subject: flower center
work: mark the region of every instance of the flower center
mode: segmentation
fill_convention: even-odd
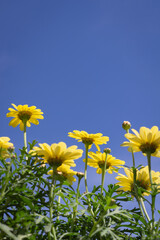
[[[91,138],[87,138],[83,137],[82,140],[83,143],[89,145],[93,144],[93,139]]]
[[[27,111],[20,111],[18,114],[19,119],[23,121],[23,122],[26,121],[27,122],[30,118],[32,114],[31,112]]]
[[[61,182],[65,181],[67,179],[67,175],[66,177],[65,174],[62,172],[58,171],[55,169],[53,174],[53,178]]]
[[[147,153],[145,154],[150,153],[151,154],[155,152],[157,148],[156,144],[152,143],[144,143],[146,144],[142,144],[140,147],[140,149],[143,153]]]
[[[105,162],[103,161],[101,161],[98,163],[100,168],[103,168],[105,164]],[[106,165],[106,169],[107,169],[111,166],[110,165],[107,161]]]
[[[143,188],[145,190],[149,190],[149,182],[146,182],[137,180],[136,182],[137,186]],[[134,195],[135,193],[134,183],[131,183],[131,191]],[[143,194],[143,189],[142,192]]]
[[[146,182],[137,180],[137,183],[138,187],[142,187],[143,189],[148,190],[149,186],[149,182]]]
[[[60,165],[61,167],[62,161],[62,160],[58,158],[48,158],[47,160],[49,165],[50,164],[52,167],[53,165],[53,168],[57,169]]]

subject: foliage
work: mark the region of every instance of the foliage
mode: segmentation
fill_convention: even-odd
[[[135,167],[134,153],[130,147],[136,143],[124,142],[123,146],[129,146],[129,151],[131,151],[133,160],[133,165],[127,172],[127,176],[119,174],[120,183],[123,188],[129,191],[121,191],[118,184],[111,184],[104,188],[104,181],[105,175],[112,165],[115,167],[111,170],[117,172],[120,167],[118,162],[110,155],[114,162],[107,162],[107,155],[111,150],[107,148],[102,155],[98,152],[94,155],[95,159],[89,159],[93,166],[99,167],[101,171],[102,181],[100,186],[94,186],[92,191],[88,191],[87,180],[87,170],[89,150],[93,143],[99,148],[99,146],[110,139],[99,134],[89,134],[83,131],[74,131],[76,135],[69,133],[74,139],[74,137],[81,141],[85,146],[85,173],[70,171],[70,166],[74,166],[74,162],[73,155],[76,159],[81,156],[83,151],[74,146],[67,148],[65,143],[54,144],[50,145],[41,143],[40,147],[35,147],[37,142],[28,143],[29,150],[27,146],[26,129],[27,123],[31,116],[36,119],[37,117],[33,110],[35,106],[30,109],[26,104],[27,110],[23,110],[23,106],[19,105],[16,111],[12,109],[13,115],[16,114],[16,124],[23,124],[24,134],[24,145],[19,154],[15,152],[12,144],[8,142],[9,138],[0,138],[0,239],[5,240],[19,240],[23,239],[36,240],[73,240],[131,240],[135,239],[140,240],[154,240],[160,239],[160,220],[155,221],[155,203],[156,197],[159,192],[160,173],[151,172],[151,150],[154,155],[152,142],[157,143],[157,150],[154,144],[154,150],[157,156],[159,153],[160,141],[158,137],[160,134],[157,127],[153,127],[150,132],[146,127],[141,130],[143,137],[142,141],[144,154],[144,140],[150,139],[150,143],[145,143],[145,151],[148,161],[148,170],[144,171],[143,176],[139,175],[139,167]],[[134,198],[137,200],[137,208],[129,209],[125,209],[125,202],[132,202]],[[129,132],[130,123],[125,122],[124,128],[127,132],[127,138],[135,139]],[[151,208],[152,219],[150,219],[143,202],[147,202]],[[84,177],[86,191],[83,194],[80,190],[81,179]],[[75,189],[70,185],[74,180],[73,175],[76,174],[78,179],[77,188]],[[138,133],[137,134],[136,141],[139,147],[138,152],[141,147]],[[143,196],[151,195],[151,202]],[[48,174],[51,169],[52,175]],[[97,161],[95,166],[93,161]]]
[[[118,186],[114,185],[109,185],[107,190],[104,189],[104,195],[101,194],[101,186],[94,186],[92,192],[84,193],[76,192],[66,181],[63,185],[57,184],[55,191],[55,196],[53,204],[53,218],[51,222],[50,217],[50,205],[49,194],[51,186],[51,177],[46,175],[49,169],[45,166],[43,167],[39,164],[34,164],[31,154],[26,153],[26,148],[22,148],[20,156],[11,157],[11,162],[1,159],[0,175],[1,183],[0,225],[0,239],[48,239],[48,232],[50,231],[52,224],[56,230],[56,239],[72,239],[73,236],[76,240],[91,239],[95,240],[98,239],[141,239],[146,231],[147,224],[141,216],[139,209],[134,209],[131,211],[123,209],[121,205],[122,201],[132,201],[132,198],[126,193],[117,193]],[[91,207],[93,211],[93,216],[90,211]],[[58,198],[62,198],[59,203]],[[31,163],[28,166],[27,162]]]

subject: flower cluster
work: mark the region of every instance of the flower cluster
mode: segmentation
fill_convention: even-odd
[[[74,145],[68,147],[65,142],[52,143],[50,146],[48,143],[41,143],[37,146],[30,144],[30,151],[28,152],[26,128],[31,126],[31,124],[39,125],[39,119],[43,119],[43,112],[35,106],[19,105],[11,104],[15,108],[10,108],[6,116],[14,118],[8,124],[14,127],[20,125],[20,129],[24,135],[24,144],[23,153],[20,158],[20,173],[23,166],[27,167],[27,171],[32,168],[36,170],[40,176],[39,171],[44,176],[43,181],[48,188],[49,208],[49,223],[53,222],[53,215],[57,216],[57,220],[59,220],[59,213],[60,199],[66,188],[61,186],[66,184],[66,180],[71,186],[76,180],[75,176],[78,176],[77,192],[74,207],[72,202],[72,206],[73,210],[71,228],[72,234],[78,210],[78,201],[83,201],[86,196],[88,208],[87,212],[94,224],[90,227],[91,231],[89,237],[94,236],[93,232],[97,231],[97,225],[105,222],[107,217],[100,219],[104,216],[101,211],[108,211],[104,214],[109,214],[112,207],[118,207],[118,204],[116,204],[117,196],[124,196],[130,199],[136,198],[141,214],[142,222],[146,221],[149,225],[149,231],[151,235],[156,231],[154,215],[155,207],[155,200],[156,196],[160,191],[160,172],[153,171],[151,167],[151,157],[160,157],[160,132],[158,127],[154,126],[150,129],[145,127],[141,127],[138,132],[134,128],[130,134],[131,123],[127,121],[123,122],[122,127],[126,132],[125,136],[127,140],[120,145],[128,148],[129,153],[131,151],[133,164],[130,168],[125,166],[125,161],[118,159],[111,155],[111,149],[105,146],[101,152],[101,145],[108,144],[109,138],[101,133],[89,133],[85,131],[74,130],[68,133],[68,136],[75,139],[79,142],[82,142],[84,146],[84,156],[83,161],[85,164],[84,173],[75,171],[72,168],[76,166],[75,161],[81,158],[83,154],[83,150]],[[12,181],[8,178],[12,176],[12,164],[15,169],[19,159],[14,154],[14,148],[13,144],[8,137],[0,137],[0,156],[2,173],[2,177],[6,175],[7,181],[2,181],[0,201],[8,195],[8,189],[7,184]],[[96,173],[101,175],[100,194],[96,198],[94,189],[91,195],[88,190],[87,177],[87,166],[96,168]],[[113,172],[118,174],[115,178],[117,181],[115,185],[108,187],[108,195],[104,188],[105,186],[105,177],[106,173],[112,174]],[[147,158],[148,166],[141,166],[136,167],[135,152],[141,152]],[[152,219],[151,220],[145,207],[144,202],[148,196],[151,200],[150,206],[151,206]],[[79,190],[80,181],[84,176],[85,192],[81,197]],[[57,239],[55,234],[57,229],[51,223],[48,236],[50,240],[52,235]],[[53,208],[57,200],[57,210],[53,212]],[[97,148],[96,152],[90,150],[93,145]],[[125,175],[119,172],[120,169],[124,170]],[[69,195],[74,193],[72,186]],[[5,161],[7,158],[11,158],[11,162]],[[100,239],[99,237],[95,236],[95,239]],[[95,199],[98,202],[96,207]],[[114,192],[116,196],[111,196]],[[64,202],[68,204],[63,197]],[[45,179],[47,174],[47,180]],[[112,186],[114,190],[112,192]],[[65,216],[65,214],[60,216]]]
[[[52,168],[49,174],[59,178],[63,178],[68,179],[70,183],[76,180],[72,177],[77,173],[69,168],[77,166],[74,161],[82,157],[83,150],[79,149],[74,145],[67,148],[66,143],[62,142],[54,143],[50,145],[46,143],[39,144],[39,147],[35,146],[30,153],[38,159],[43,164],[49,164]],[[111,174],[113,171],[118,172],[118,169],[124,166],[125,162],[114,157],[104,150],[103,154],[100,150],[100,145],[105,144],[109,141],[109,137],[104,136],[100,133],[90,134],[84,131],[73,130],[75,131],[68,133],[69,137],[75,138],[78,142],[82,142],[88,150],[90,149],[94,143],[98,151],[96,153],[92,152],[87,153],[88,156],[83,161],[88,165],[97,169],[97,173],[102,175],[106,172]],[[122,128],[128,132],[124,135],[130,141],[126,141],[120,146],[127,146],[132,153],[141,151],[144,155],[160,157],[160,132],[158,127],[154,126],[150,129],[145,127],[141,127],[139,133],[134,129],[132,129],[133,134],[129,132],[131,125],[129,121],[123,121]],[[120,190],[128,191],[133,194],[134,188],[133,189],[134,183],[150,192],[152,183],[159,184],[159,172],[156,173],[149,168],[145,167],[136,171],[136,175],[134,174],[132,169],[123,168],[127,176],[120,174],[115,178],[119,181],[118,185],[121,186]],[[32,123],[36,125],[39,124],[38,119],[43,119],[43,112],[34,106],[29,107],[28,105],[18,105],[12,104],[14,108],[8,108],[9,112],[6,116],[14,118],[10,121],[9,125],[15,127],[20,124],[20,130],[25,131],[25,127],[30,127]],[[10,139],[6,137],[0,137],[0,151],[1,157],[6,158],[8,157],[8,148],[13,147],[13,144],[9,142]],[[87,170],[86,166],[85,173]]]
[[[149,195],[155,189],[159,191],[160,190],[159,185],[160,187],[160,172],[156,172],[152,170],[151,169],[151,164],[150,157],[152,156],[156,157],[160,157],[160,132],[157,126],[154,126],[150,129],[145,127],[141,127],[138,133],[135,129],[131,129],[134,134],[128,132],[124,135],[129,141],[130,142],[126,141],[120,146],[124,146],[128,147],[128,151],[132,152],[132,154],[134,154],[134,152],[141,152],[144,154],[143,155],[147,156],[148,162],[148,166],[144,167],[140,167],[142,168],[140,170],[136,169],[130,169],[124,168],[126,175],[120,174],[115,178],[120,182],[116,184],[122,187],[118,189],[120,190],[127,191],[131,193],[133,197],[134,196],[138,197],[136,193],[136,189],[140,187],[142,190],[142,195]],[[126,121],[122,124],[122,127],[126,130],[124,126],[130,126],[128,125],[132,125]],[[133,156],[133,165],[135,165],[134,159],[134,155],[131,156]],[[130,127],[127,128],[128,131]]]

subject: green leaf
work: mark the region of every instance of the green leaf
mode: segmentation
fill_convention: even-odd
[[[28,198],[24,196],[20,195],[19,196],[24,202],[25,203],[32,209],[34,206],[31,199]]]

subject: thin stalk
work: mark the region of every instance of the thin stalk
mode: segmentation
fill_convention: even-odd
[[[135,169],[135,160],[133,151],[132,150],[132,156],[133,166]]]
[[[78,202],[79,190],[81,178],[79,176],[78,181],[78,183],[76,195],[76,205],[73,209],[73,219],[71,225],[71,233],[73,231],[76,218],[77,212]],[[70,240],[72,240],[72,236],[70,236]]]
[[[135,161],[133,150],[131,150],[132,154],[133,170],[134,180],[134,186],[136,183],[136,174]],[[129,133],[129,129],[127,129],[126,132]]]
[[[26,127],[26,123],[28,122],[25,121],[23,122],[24,126],[24,145],[26,153],[27,153],[27,138]],[[28,161],[28,157],[27,156],[25,157],[28,165],[31,163],[29,162]]]
[[[101,194],[103,194],[103,190],[105,177],[106,170],[107,158],[107,152],[106,154],[105,161],[104,165],[102,169],[102,177],[101,190]]]
[[[86,148],[85,155],[85,170],[84,174],[85,182],[86,193],[88,193],[87,179],[87,170],[88,156],[88,149],[89,145],[87,144],[85,144],[85,150]]]
[[[58,196],[58,207],[57,220],[59,220],[59,205],[60,207],[61,196]],[[60,192],[61,194],[61,189]]]
[[[145,216],[141,205],[140,202],[139,197],[136,195],[135,197],[138,203],[139,208],[144,219],[145,221]]]
[[[24,146],[26,149],[27,152],[27,140],[26,127],[26,122],[27,121],[23,122],[24,126]]]
[[[97,227],[102,220],[103,222],[103,218],[104,216],[102,213],[101,215],[98,220],[99,221],[95,221],[91,230],[89,234],[89,237],[92,237],[92,235],[97,229]],[[101,235],[100,238],[101,240]]]
[[[136,197],[139,203],[139,199],[137,191],[136,182],[136,174],[135,161],[134,154],[132,150],[132,154],[133,168],[133,179],[134,189],[136,196]]]
[[[133,169],[133,181],[134,187],[135,197],[138,203],[139,207],[139,208],[144,219],[145,220],[145,215],[146,215],[146,217],[148,220],[148,222],[149,220],[150,222],[149,217],[147,212],[143,201],[142,198],[139,198],[137,190],[136,181],[136,174],[137,174],[135,166],[135,162],[134,153],[132,149],[131,153],[132,151],[132,155]],[[129,133],[129,129],[125,132]],[[144,216],[144,212],[145,214]]]
[[[150,220],[150,219],[146,209],[145,206],[144,202],[142,198],[140,198],[140,202],[146,217],[149,222]]]
[[[87,192],[88,206],[91,214],[94,218],[94,214],[93,211],[91,207],[90,200],[90,198],[88,194],[87,178],[87,170],[88,156],[88,152],[89,144],[85,144],[86,153],[85,154],[85,170],[84,174],[85,182],[86,194]]]
[[[134,182],[134,186],[136,183],[136,174],[135,161],[134,154],[132,150],[132,156],[133,166],[133,170]]]
[[[133,178],[134,188],[135,196],[137,201],[142,215],[145,220],[145,214],[144,216],[145,209],[144,211],[143,206],[145,205],[141,206],[141,201],[138,195],[136,181],[136,174],[137,174],[135,166],[135,160],[133,151],[132,152],[133,169]]]
[[[51,232],[54,237],[54,240],[57,240],[55,229],[52,221],[53,215],[53,203],[55,196],[56,181],[53,176],[52,178],[52,182],[50,190],[50,197],[49,195],[50,203],[50,210],[49,208],[50,212],[50,222],[52,223],[51,230],[49,233],[49,240],[51,239]]]
[[[79,176],[78,179],[78,183],[77,188],[76,201],[78,201],[78,198],[80,185],[81,178]]]
[[[150,153],[148,154],[147,155],[148,164],[149,174],[151,186],[151,188],[153,184],[152,181],[151,168],[151,154]]]
[[[154,220],[155,222],[154,218],[155,219],[154,215],[155,207],[155,195],[153,195],[154,189],[153,188],[153,184],[151,170],[151,155],[149,152],[147,155],[148,164],[149,174],[151,186],[151,195],[152,201],[151,205],[152,217],[152,231],[154,228]]]

